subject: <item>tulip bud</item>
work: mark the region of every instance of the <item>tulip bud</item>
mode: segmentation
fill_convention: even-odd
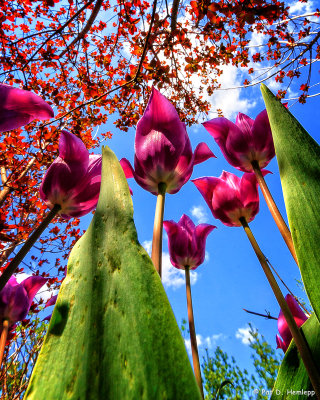
[[[206,239],[210,232],[217,227],[207,224],[202,224],[195,226],[191,219],[186,215],[184,214],[181,218],[178,223],[171,221],[164,221],[163,225],[168,235],[170,259],[173,266],[179,269],[183,269],[187,266],[191,269],[195,269],[204,262],[205,254],[205,249]]]

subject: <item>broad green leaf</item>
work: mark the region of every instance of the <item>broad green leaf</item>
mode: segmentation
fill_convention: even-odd
[[[289,224],[298,260],[303,281],[311,304],[320,321],[320,275],[319,271],[320,249],[320,147],[292,115],[276,98],[265,85],[262,85],[262,92],[266,106],[271,126],[279,169]]]
[[[272,395],[270,400],[295,399],[303,400],[305,399],[316,398],[315,394],[311,385],[307,372],[299,355],[295,343],[292,341],[286,353],[281,365],[273,390]],[[320,325],[314,313],[304,324],[301,328],[312,352],[313,357],[319,368],[320,368]]]
[[[172,400],[200,400],[200,393],[195,380],[179,329],[160,280],[147,253],[139,244],[133,220],[132,202],[125,176],[117,159],[111,150],[103,148],[102,182],[99,202],[89,229],[73,248],[68,265],[68,273],[62,285],[46,338],[34,370],[25,398],[29,400],[141,400],[165,399]]]

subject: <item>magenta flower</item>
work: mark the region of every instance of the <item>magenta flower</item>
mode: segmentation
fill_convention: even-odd
[[[36,119],[45,120],[53,117],[54,113],[50,105],[37,95],[29,91],[23,90],[4,84],[0,84],[0,132],[3,132],[15,129],[25,125]]]
[[[167,192],[172,194],[178,192],[181,188],[189,179],[193,170],[193,166],[206,160],[214,155],[205,143],[200,143],[196,148],[193,155],[189,138],[187,134],[185,124],[180,121],[177,111],[167,98],[160,94],[160,92],[153,88],[148,104],[143,116],[138,123],[136,132],[135,143],[135,147],[134,170],[128,160],[124,158],[120,161],[127,178],[134,177],[137,183],[146,190],[156,195],[158,194],[158,184],[165,183]]]
[[[283,314],[282,309],[279,314],[278,321],[278,329],[280,336],[277,333],[276,338],[277,348],[281,348],[283,351],[285,353],[290,344],[292,337],[290,330]],[[299,306],[296,300],[291,294],[287,294],[285,298],[291,312],[298,327],[301,327],[308,318]]]
[[[202,224],[195,226],[192,220],[184,213],[177,224],[173,221],[164,221],[163,224],[168,236],[170,258],[172,265],[179,269],[183,269],[187,266],[191,269],[195,269],[204,262],[205,254],[205,246],[207,237],[212,230],[217,227],[207,224]]]
[[[225,118],[219,117],[203,123],[204,127],[213,137],[219,146],[227,161],[236,168],[244,172],[252,172],[253,170],[251,162],[255,161],[259,164],[260,168],[264,168],[275,155],[274,147],[270,125],[266,110],[264,110],[253,120],[245,114],[238,113],[235,124]]]
[[[70,132],[63,130],[59,141],[59,156],[50,166],[43,179],[40,188],[40,196],[50,208],[57,204],[61,206],[60,214],[63,218],[68,219],[72,217],[79,217],[88,213],[96,207],[99,197],[101,178],[101,169],[102,161],[100,155],[90,155],[82,141]]]
[[[259,210],[259,197],[256,178],[253,173],[245,173],[241,179],[235,175],[224,170],[220,177],[205,177],[192,180],[206,201],[214,217],[218,219],[227,226],[241,226],[240,218],[244,217],[248,223],[253,220]]]
[[[0,321],[1,325],[4,320],[9,320],[9,329],[13,327],[17,322],[23,320],[28,313],[34,297],[41,287],[46,283],[48,279],[38,276],[32,276],[26,279],[19,284],[13,275],[0,293]]]

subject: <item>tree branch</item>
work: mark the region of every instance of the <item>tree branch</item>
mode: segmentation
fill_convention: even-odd
[[[154,0],[152,14],[150,22],[149,30],[146,38],[143,50],[141,57],[135,76],[127,82],[121,85],[119,85],[108,91],[94,98],[75,107],[71,110],[65,113],[61,116],[39,127],[44,127],[61,120],[65,117],[71,114],[75,111],[93,103],[99,100],[115,91],[116,91],[133,83],[137,83],[142,67],[143,62],[147,52],[150,37],[155,17],[157,2],[157,0]]]
[[[87,22],[85,26],[78,35],[67,47],[67,48],[60,53],[59,58],[63,57],[68,51],[70,47],[74,46],[77,42],[84,38],[85,35],[87,34],[95,20],[98,14],[103,3],[103,0],[97,0],[91,15]]]

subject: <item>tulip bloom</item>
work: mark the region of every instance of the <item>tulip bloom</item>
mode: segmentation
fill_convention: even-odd
[[[244,172],[253,172],[252,162],[257,162],[260,168],[264,168],[275,155],[275,152],[269,120],[265,109],[254,120],[242,113],[238,113],[235,124],[227,119],[222,117],[216,118],[203,123],[204,127],[213,137],[219,146],[229,164]]]
[[[0,132],[3,132],[15,129],[25,125],[36,119],[45,120],[53,117],[54,113],[50,105],[37,95],[29,91],[23,90],[4,84],[0,84]]]
[[[160,92],[153,88],[148,104],[143,116],[138,122],[137,126],[135,142],[134,170],[128,160],[124,158],[120,161],[127,178],[134,177],[137,183],[146,190],[156,195],[158,194],[158,188],[160,183],[166,184],[166,192],[173,194],[179,191],[184,184],[189,180],[193,170],[193,166],[206,160],[214,155],[205,143],[200,143],[193,154],[188,134],[187,136],[185,124],[180,121],[179,116],[176,110],[166,97],[160,94]]]
[[[190,280],[190,269],[196,269],[199,265],[203,263],[205,256],[205,245],[208,234],[216,227],[208,224],[202,224],[195,226],[191,219],[186,215],[184,213],[177,224],[173,221],[164,221],[163,224],[168,235],[170,259],[172,264],[177,268],[185,270],[186,280],[186,289],[188,313],[190,338],[192,353],[193,363],[196,380],[203,397],[203,391],[200,364],[197,345],[193,311]]]
[[[261,169],[267,166],[271,159],[275,156],[275,152],[269,120],[265,109],[253,120],[245,114],[239,113],[235,124],[225,118],[218,118],[208,121],[203,124],[206,130],[212,135],[219,146],[227,161],[236,168],[244,172],[254,172],[270,211],[291,253],[297,264],[298,262],[290,231],[277,206],[264,179]]]
[[[289,328],[286,320],[282,311],[282,309],[279,314],[278,321],[278,329],[280,336],[277,333],[276,338],[277,348],[281,348],[285,354],[292,339],[292,335]],[[300,328],[303,324],[308,318],[299,306],[297,302],[294,297],[289,293],[285,298],[291,312],[298,327]]]
[[[55,205],[61,205],[60,213],[63,218],[68,219],[72,217],[79,217],[88,213],[96,207],[99,197],[101,178],[101,167],[102,161],[100,155],[90,155],[84,144],[78,137],[63,129],[59,142],[59,156],[48,169],[42,181],[40,188],[40,196],[51,209]]]
[[[188,216],[184,214],[181,218],[178,223],[171,221],[164,221],[163,225],[168,235],[170,259],[173,266],[179,269],[185,269],[186,266],[193,270],[203,263],[205,256],[205,249],[206,239],[210,232],[217,227],[207,224],[202,224],[195,226],[192,220]]]
[[[241,179],[234,174],[223,171],[220,177],[205,177],[192,180],[206,201],[214,217],[218,219],[224,224],[228,226],[241,226],[240,218],[244,217],[248,223],[254,219],[259,210],[259,197],[255,175],[251,173],[245,173]]]
[[[9,330],[19,321],[23,320],[28,313],[33,300],[36,294],[42,286],[46,283],[48,279],[38,276],[32,276],[26,279],[19,284],[14,276],[12,276],[4,288],[0,291],[0,320],[2,324],[5,319],[9,322]]]

